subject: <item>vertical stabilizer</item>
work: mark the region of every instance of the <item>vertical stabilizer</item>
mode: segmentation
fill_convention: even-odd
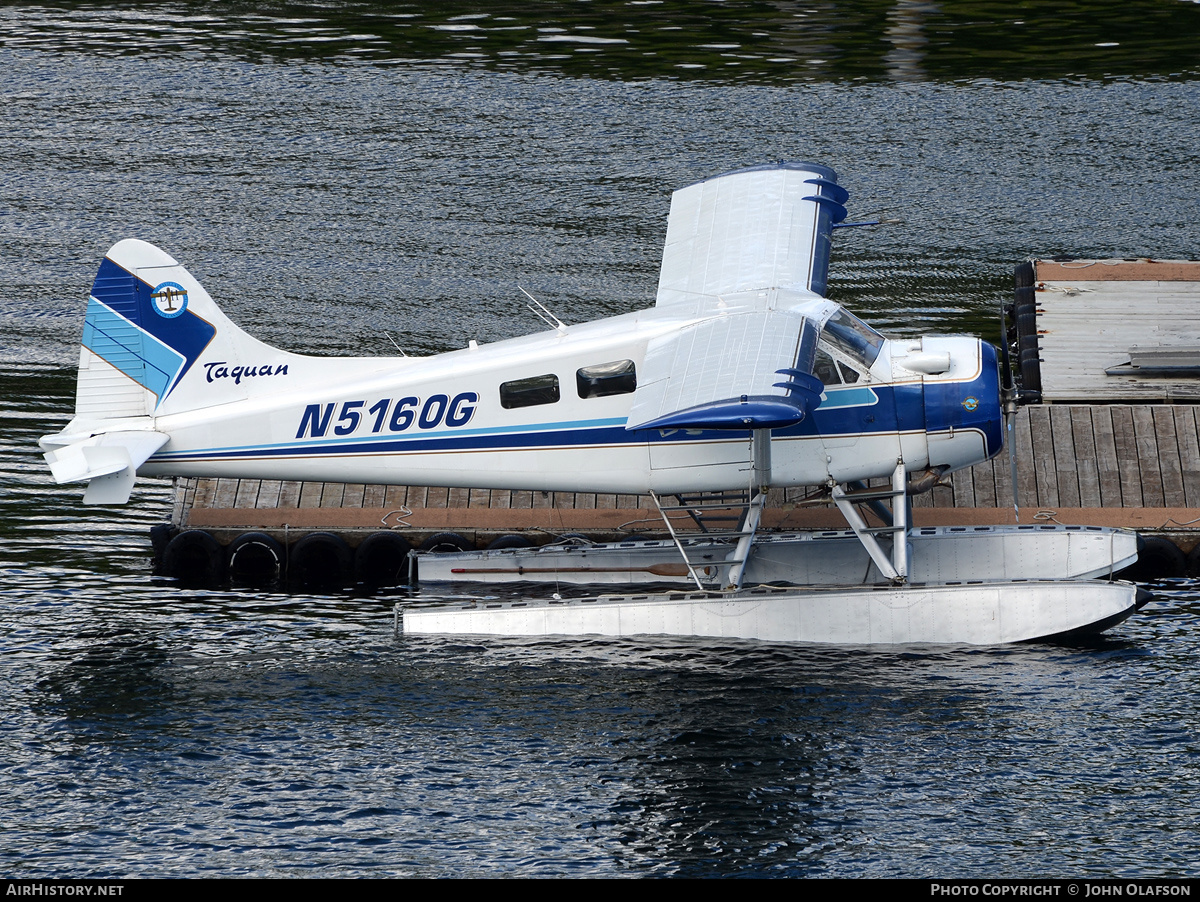
[[[270,347],[248,336],[223,315],[204,289],[175,259],[147,242],[128,240],[116,244],[102,261],[89,297],[81,346],[74,419],[62,433],[41,438],[40,444],[57,482],[88,482],[85,503],[115,504],[127,501],[137,469],[170,439],[156,428],[157,417],[228,403],[271,388],[272,377],[286,376],[300,357]]]
[[[244,333],[220,311],[201,285],[172,257],[147,242],[131,239],[115,244],[101,264],[88,301],[77,388],[76,419],[81,424],[129,417],[160,416],[247,397],[252,377],[240,378],[244,372],[286,373],[293,355],[269,347]],[[214,373],[236,371],[238,378],[213,379]],[[201,382],[214,387],[201,394],[193,389]],[[213,364],[196,369],[201,353]]]

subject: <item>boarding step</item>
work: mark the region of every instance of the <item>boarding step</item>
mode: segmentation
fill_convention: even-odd
[[[869,488],[842,490],[838,493],[840,497],[853,503],[859,503],[877,500],[891,499],[902,496],[904,492],[898,492],[889,487],[880,487],[878,488]]]
[[[676,493],[675,497],[682,505],[707,504],[718,502],[723,502],[730,506],[737,504],[746,505],[750,500],[750,494],[744,490],[734,490],[732,491],[700,492],[694,493]]]
[[[731,534],[736,535],[740,534],[745,516],[744,512],[736,516],[697,516],[693,511],[689,510],[690,519],[695,524],[694,528],[701,530],[700,534],[707,536],[726,535]],[[688,518],[677,517],[676,524],[688,524]],[[663,508],[663,516],[679,511]]]
[[[665,511],[707,511],[736,510],[740,508],[744,508],[746,504],[720,503],[703,505],[697,504],[661,505],[661,509]]]
[[[710,526],[715,526],[735,523],[739,531],[743,529],[751,503],[751,497],[748,491],[727,491],[720,492],[685,494],[676,494],[677,505],[659,505],[664,517],[668,511],[684,511],[689,515],[703,533],[707,535],[714,534]]]
[[[710,567],[727,568],[726,581],[733,587],[740,586],[744,569],[760,519],[765,496],[761,492],[752,497],[748,491],[727,491],[711,493],[676,494],[677,505],[664,505],[654,492],[650,494],[697,587],[703,589],[703,584],[696,567],[706,568]],[[719,536],[738,540],[736,545],[731,551],[733,559],[714,560],[702,558],[707,550],[697,545],[696,541],[702,538],[711,541]],[[699,529],[699,533],[681,534],[669,515],[669,511],[685,511]],[[737,530],[710,530],[711,524],[736,522]],[[738,517],[713,513],[720,511],[739,511]]]

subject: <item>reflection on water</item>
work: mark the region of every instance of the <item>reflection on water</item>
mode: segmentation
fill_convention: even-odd
[[[317,60],[395,64],[433,62],[455,68],[478,66],[501,70],[544,71],[604,79],[678,78],[779,84],[832,79],[1006,79],[1135,76],[1177,77],[1195,73],[1199,59],[1200,9],[1179,0],[1135,0],[1127,3],[1037,2],[1014,5],[990,0],[950,3],[909,0],[782,4],[752,0],[596,0],[580,3],[542,1],[520,4],[466,2],[424,3],[244,3],[216,8],[183,3],[66,3],[50,8],[14,4],[0,12],[0,40],[10,48],[130,55],[231,54],[250,60]]]
[[[105,625],[81,629],[17,674],[11,720],[3,739],[12,825],[8,870],[34,874],[67,860],[91,873],[153,874],[169,848],[174,873],[481,875],[485,873],[896,876],[1187,874],[1198,777],[1190,743],[1195,711],[1194,639],[1171,641],[1143,621],[1090,648],[1021,647],[1005,649],[872,652],[695,640],[542,640],[390,638],[383,618],[342,603],[255,609],[237,596],[200,602],[175,594],[138,625],[113,602],[92,612]],[[39,836],[70,830],[62,846],[38,849]],[[1195,601],[1180,621],[1197,626]],[[138,830],[111,826],[110,812]]]

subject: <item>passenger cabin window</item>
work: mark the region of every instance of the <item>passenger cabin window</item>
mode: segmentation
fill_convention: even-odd
[[[511,409],[555,403],[560,399],[559,382],[555,374],[547,374],[501,383],[500,388],[500,397],[502,408]]]
[[[613,362],[580,368],[577,372],[577,390],[580,398],[602,397],[633,392],[636,388],[636,375],[634,362],[630,360],[621,360]]]

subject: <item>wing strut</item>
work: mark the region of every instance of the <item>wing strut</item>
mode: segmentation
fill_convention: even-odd
[[[696,568],[695,551],[710,558],[714,543],[721,548],[721,541],[737,541],[731,553],[719,561],[708,560],[703,563],[704,567],[727,568],[724,584],[725,589],[740,589],[766,503],[770,479],[770,429],[753,429],[751,433],[751,483],[749,491],[732,501],[728,492],[716,492],[678,497],[679,505],[664,505],[652,490],[650,495],[696,586],[704,591],[702,579]],[[678,534],[668,512],[686,511],[703,531],[703,543],[693,544],[689,537]],[[706,514],[720,520],[732,519],[728,512],[741,509],[736,530],[712,532],[706,528]]]
[[[754,494],[742,526],[742,532],[733,557],[735,562],[729,572],[727,582],[729,588],[741,588],[746,564],[752,551],[754,539],[761,520],[771,479],[771,429],[756,429],[751,431],[751,484]]]

